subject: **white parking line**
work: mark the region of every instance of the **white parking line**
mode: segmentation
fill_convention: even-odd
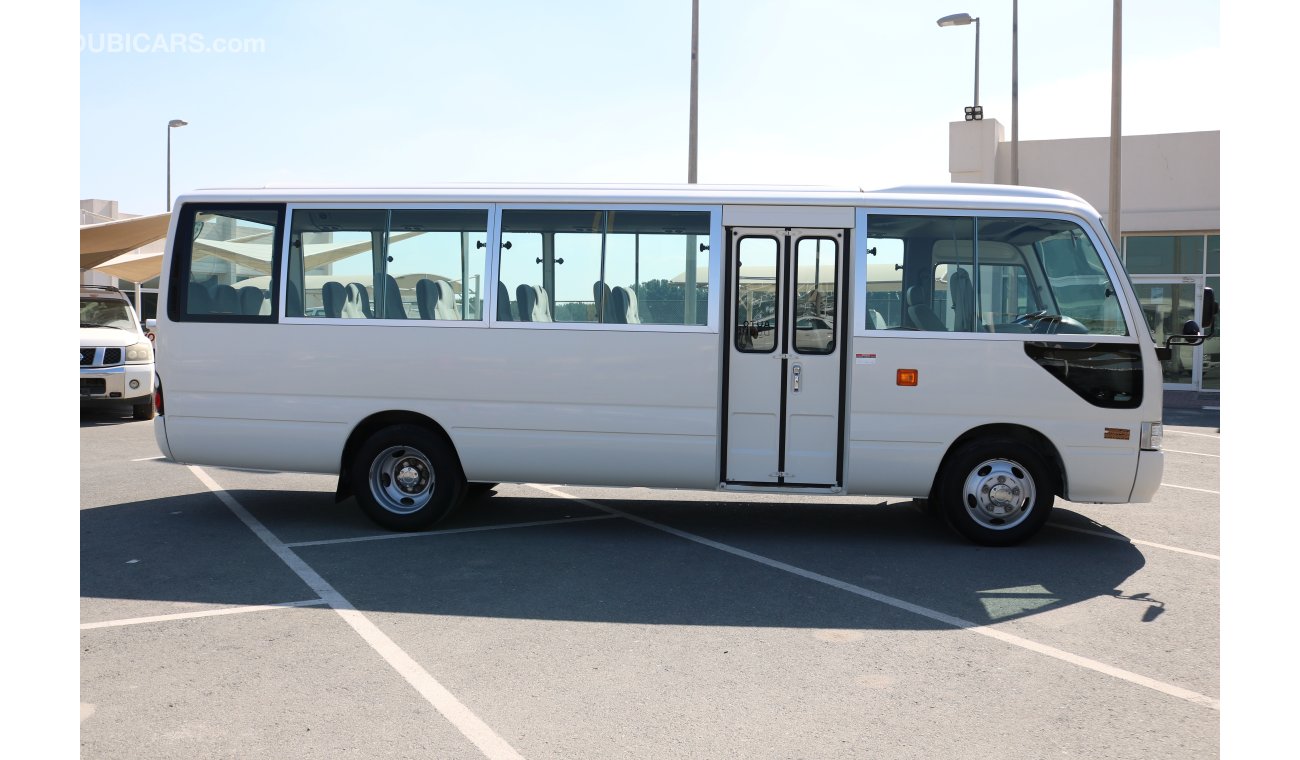
[[[444,535],[549,525],[597,520],[617,519],[617,515],[604,514],[600,515],[506,524],[478,526],[454,529],[408,533],[399,533],[324,540],[293,542],[284,545],[294,548],[308,546],[316,546],[382,540],[409,538],[434,537]]]
[[[1221,458],[1220,455],[1211,454],[1202,452],[1195,452],[1171,449],[1165,448],[1164,451],[1167,452],[1191,455],[1217,458]]]
[[[152,461],[165,459],[162,455],[158,456],[149,457],[134,459],[129,461],[135,462]]]
[[[200,467],[190,465],[189,469],[215,495],[294,572],[333,609],[386,661],[442,715],[490,760],[523,760],[521,755],[358,610],[331,585],[214,481]]]
[[[325,604],[323,599],[263,605],[258,605],[213,609],[184,613],[180,613],[80,624],[80,630],[86,630],[200,618],[301,607]]]
[[[1164,432],[1165,435],[1173,434],[1211,438],[1218,439],[1222,437],[1218,434],[1210,434],[1191,432],[1192,431],[1175,430],[1165,427]]]
[[[1087,529],[1062,524],[1054,522],[1048,522],[1049,526],[1060,529],[1121,541],[1132,544],[1146,546],[1216,560],[1222,559],[1217,555],[1210,554],[1127,537],[1122,535]]]
[[[620,516],[637,523],[740,557],[875,601],[960,629],[995,639],[1014,646],[1158,691],[1165,694],[1216,710],[1220,710],[1220,700],[1208,696],[1043,644],[873,591],[866,588],[775,560],[637,516],[539,484],[528,484],[535,489]]]
[[[1206,493],[1220,495],[1220,491],[1183,486],[1161,482],[1161,487],[1170,487],[1184,490],[1188,490]]]

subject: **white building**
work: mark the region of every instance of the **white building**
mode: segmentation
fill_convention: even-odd
[[[1152,329],[1161,342],[1167,333],[1180,331],[1186,319],[1204,320],[1203,290],[1210,287],[1220,304],[1220,135],[1218,131],[1124,136],[1121,140],[1120,225],[1108,219],[1110,138],[1020,141],[1018,149],[1019,184],[1062,189],[1081,196],[1099,210],[1121,250]],[[1011,143],[1005,139],[1003,126],[996,120],[952,122],[950,126],[949,170],[953,182],[1011,183]],[[1203,347],[1177,349],[1173,360],[1165,363],[1167,398],[1171,404],[1216,402],[1219,389],[1219,325]]]

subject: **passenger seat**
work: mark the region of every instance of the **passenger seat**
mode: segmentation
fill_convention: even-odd
[[[324,317],[338,318],[342,316],[343,308],[347,299],[347,290],[339,281],[326,281],[322,288],[322,304],[325,312]]]
[[[621,323],[632,324],[640,324],[639,311],[635,291],[629,288],[620,287],[613,288],[612,293],[615,311]]]
[[[522,284],[517,287],[516,291],[521,321],[542,322],[553,322],[550,308],[549,297],[544,287]]]

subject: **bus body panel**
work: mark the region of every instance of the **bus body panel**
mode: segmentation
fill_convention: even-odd
[[[217,465],[337,473],[344,442],[362,420],[381,412],[410,411],[439,423],[453,441],[468,479],[704,488],[716,487],[718,351],[716,335],[704,333],[582,331],[526,328],[449,327],[435,324],[251,325],[191,324],[185,340],[167,339],[159,349],[168,353],[167,429],[176,459]],[[238,359],[210,350],[211,346],[240,346]],[[249,368],[264,368],[250,383]]]
[[[1026,355],[1023,340],[986,338],[976,335],[927,338],[881,333],[876,337],[855,337],[851,368],[849,460],[846,464],[846,491],[853,493],[923,497],[928,494],[944,454],[964,433],[987,425],[1010,424],[1033,430],[1050,440],[1065,465],[1066,499],[1088,502],[1126,501],[1136,473],[1139,426],[1132,421],[1149,413],[1159,419],[1160,400],[1145,399],[1140,409],[1108,409],[1090,405]],[[917,370],[917,386],[899,386],[898,370]],[[1106,428],[1129,430],[1129,440],[1106,438]]]
[[[338,474],[340,453],[347,438],[347,427],[338,423],[304,421],[279,418],[255,419],[230,417],[190,416],[168,413],[166,423],[168,437],[180,443],[172,447],[172,455],[175,460],[183,463],[242,468],[327,474]]]

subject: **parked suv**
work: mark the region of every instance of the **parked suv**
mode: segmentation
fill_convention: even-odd
[[[152,343],[145,333],[129,298],[115,287],[82,285],[80,292],[80,392],[82,406],[130,406],[136,420],[148,420],[154,416],[153,395],[155,384],[155,369]]]

